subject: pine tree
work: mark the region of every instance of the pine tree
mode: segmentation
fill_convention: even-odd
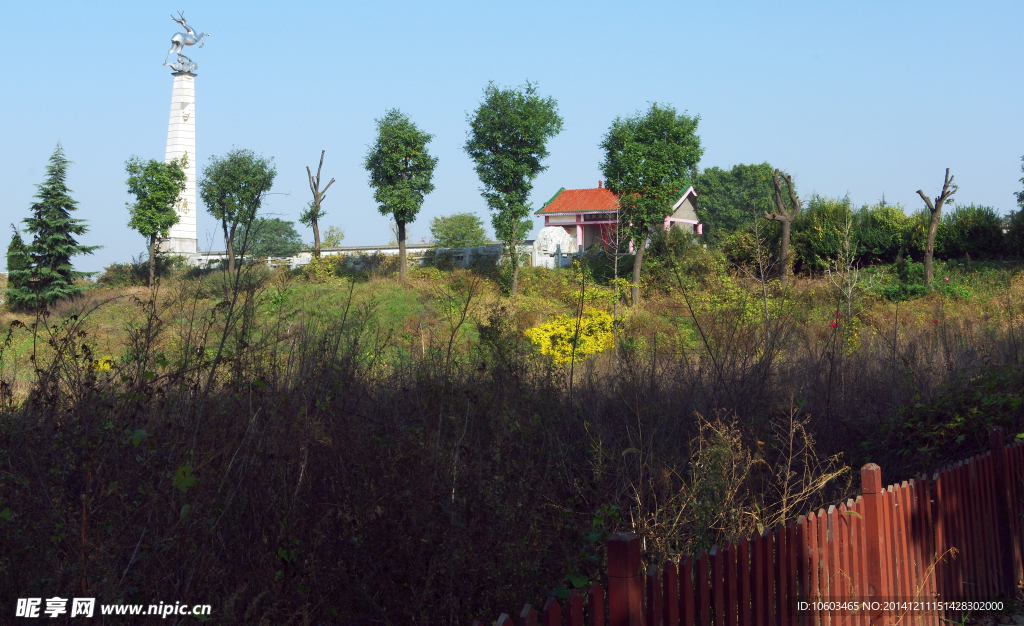
[[[66,157],[59,142],[50,158],[45,181],[37,187],[36,201],[31,208],[31,215],[23,220],[28,234],[33,235],[32,243],[27,246],[28,267],[9,271],[8,299],[15,308],[38,308],[75,295],[83,289],[73,284],[76,279],[89,277],[90,273],[78,272],[73,269],[71,257],[82,254],[90,254],[100,246],[80,246],[75,238],[89,231],[83,220],[70,217],[70,213],[77,209],[77,202],[70,197],[66,183],[67,169],[71,163]]]
[[[5,291],[5,298],[10,309],[18,309],[23,308],[23,304],[17,298],[16,294],[23,285],[23,281],[16,277],[15,271],[27,269],[30,265],[30,259],[25,245],[20,233],[12,223],[13,236],[7,248],[6,263],[8,274],[8,287]]]

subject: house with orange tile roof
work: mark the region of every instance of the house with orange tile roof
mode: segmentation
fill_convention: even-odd
[[[535,215],[544,216],[544,227],[560,227],[575,238],[580,251],[599,243],[606,247],[614,246],[618,220],[618,197],[599,181],[598,188],[569,190],[561,188]],[[673,204],[672,213],[665,219],[663,227],[666,232],[673,227],[686,229],[695,234],[702,234],[702,226],[695,211],[696,193],[691,185]]]

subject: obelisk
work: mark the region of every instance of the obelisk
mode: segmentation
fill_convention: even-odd
[[[187,24],[183,14],[179,13],[180,18],[170,18],[185,28],[187,32],[174,34],[172,45],[164,65],[172,68],[174,77],[165,156],[165,163],[175,159],[185,159],[186,189],[177,201],[175,208],[179,218],[179,222],[170,228],[169,237],[161,242],[161,251],[185,255],[198,253],[196,219],[197,215],[196,188],[197,165],[195,135],[195,82],[197,65],[181,53],[182,48],[198,43],[201,48],[208,33],[197,33]],[[173,54],[177,54],[177,62],[169,63]]]
[[[169,237],[163,241],[162,249],[168,252],[182,254],[197,253],[196,198],[195,118],[195,74],[187,72],[174,72],[174,78],[165,157],[165,162],[184,158],[187,166],[185,170],[187,177],[185,190],[178,200],[175,207],[179,217],[178,223],[171,227]]]

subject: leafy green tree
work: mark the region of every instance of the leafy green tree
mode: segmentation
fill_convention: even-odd
[[[6,257],[6,265],[8,272],[8,288],[4,291],[10,309],[20,308],[17,302],[11,299],[12,294],[17,294],[24,285],[23,276],[20,272],[29,268],[31,263],[31,259],[28,254],[27,248],[17,228],[11,223],[13,234],[8,246]]]
[[[186,189],[187,172],[187,155],[180,160],[174,160],[164,163],[151,159],[145,162],[133,155],[126,163],[125,168],[129,176],[126,182],[129,192],[136,197],[136,203],[126,203],[130,214],[128,225],[149,239],[149,274],[148,285],[151,289],[155,283],[159,239],[169,236],[170,228],[180,220],[175,205],[179,197]]]
[[[924,282],[926,286],[930,284],[933,278],[933,260],[935,245],[943,205],[958,189],[947,167],[945,175],[944,184],[940,193],[934,200],[925,195],[923,191],[919,189],[917,193],[924,201],[930,213],[924,256],[924,265],[925,273]]]
[[[49,160],[45,182],[37,186],[36,202],[31,208],[31,215],[23,220],[27,233],[33,235],[32,243],[25,246],[29,259],[28,266],[9,272],[8,299],[13,308],[38,308],[78,294],[84,287],[74,285],[74,280],[87,277],[92,274],[73,270],[71,257],[83,254],[90,254],[101,246],[83,246],[75,239],[89,231],[84,221],[70,216],[71,212],[77,209],[77,202],[71,198],[66,182],[68,168],[71,163],[66,157],[59,142]],[[11,288],[12,281],[16,288]]]
[[[246,234],[273,183],[276,176],[276,170],[271,159],[256,156],[250,149],[233,149],[222,158],[212,157],[204,169],[198,184],[200,195],[210,214],[221,222],[229,260],[229,271],[234,271],[236,253],[235,249],[236,233],[239,226],[243,227],[240,239],[243,249],[247,243]]]
[[[475,163],[475,170],[482,184],[481,192],[492,213],[492,225],[497,238],[504,243],[512,266],[511,293],[518,293],[519,260],[518,247],[527,234],[531,207],[528,198],[536,177],[547,168],[541,162],[548,156],[547,141],[561,131],[563,122],[557,111],[557,101],[552,97],[542,98],[537,92],[535,83],[527,82],[523,87],[503,89],[491,82],[484,90],[484,100],[468,119],[470,128],[464,148]]]
[[[432,238],[435,245],[440,248],[456,248],[481,246],[487,244],[487,239],[482,220],[475,213],[457,213],[447,216],[434,217],[431,221],[430,229]]]
[[[319,220],[327,214],[322,210],[321,204],[329,187],[336,181],[333,177],[322,190],[320,189],[321,173],[325,150],[322,150],[317,176],[314,178],[308,166],[307,171],[310,189],[313,195],[313,199],[301,215],[299,219],[302,224],[313,229],[314,235],[314,246],[313,253],[314,257],[319,258],[321,244],[319,228]]]
[[[717,167],[706,168],[696,178],[693,183],[697,196],[696,208],[703,226],[703,232],[709,243],[720,244],[726,237],[751,225],[757,216],[774,210],[773,168],[769,163],[747,165],[739,164],[728,170]]]
[[[345,237],[345,233],[342,228],[335,226],[330,226],[326,232],[323,241],[323,245],[329,248],[340,247]]]
[[[407,275],[406,258],[406,224],[414,221],[422,205],[425,195],[433,191],[432,177],[438,158],[430,156],[426,146],[434,137],[418,129],[404,113],[397,109],[390,109],[383,118],[377,120],[377,139],[365,157],[365,168],[370,174],[370,185],[375,189],[374,198],[382,215],[394,217],[397,229],[397,241],[399,248],[399,281],[405,284]]]
[[[699,161],[704,152],[696,131],[700,117],[677,113],[673,107],[653,103],[646,113],[637,112],[634,116],[615,119],[600,145],[606,154],[601,166],[609,189],[619,197],[619,228],[625,236],[634,241],[636,250],[633,264],[632,299],[634,306],[640,302],[639,283],[645,246],[653,227],[660,225],[671,212],[673,203],[695,180]]]
[[[269,218],[257,217],[252,223],[248,230],[245,255],[249,258],[290,257],[298,253],[302,247],[301,237],[294,227],[294,222],[286,221],[279,218]],[[241,248],[242,241],[235,241],[235,249]],[[235,236],[240,238],[246,235],[239,231]]]

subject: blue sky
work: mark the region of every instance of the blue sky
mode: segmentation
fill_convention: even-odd
[[[205,47],[186,50],[198,65],[196,117],[199,164],[236,146],[274,157],[279,177],[264,210],[294,221],[310,197],[305,171],[325,148],[324,177],[338,179],[327,195],[325,224],[344,227],[347,245],[382,244],[391,237],[387,219],[378,213],[361,161],[374,138],[374,120],[396,106],[435,138],[429,148],[439,159],[435,187],[410,231],[412,241],[428,236],[430,217],[471,210],[490,221],[471,162],[463,151],[468,113],[475,109],[488,80],[507,86],[537,81],[540,93],[557,98],[565,130],[550,142],[549,169],[537,179],[532,198],[537,208],[559,188],[593,187],[600,178],[598,143],[614,117],[631,114],[656,101],[702,117],[698,131],[706,151],[701,167],[767,162],[792,172],[801,194],[848,195],[857,205],[885,198],[914,210],[921,205],[916,189],[936,195],[948,166],[960,184],[957,201],[990,205],[1005,213],[1014,208],[1024,144],[1022,69],[1024,2],[539,2],[378,2],[374,3],[206,2],[186,6],[155,3],[7,3],[0,52],[5,67],[0,94],[0,250],[6,250],[11,224],[26,216],[49,156],[59,139],[72,162],[69,183],[91,228],[82,243],[105,246],[91,257],[77,257],[76,268],[94,272],[144,251],[145,239],[127,227],[124,162],[130,155],[163,159],[172,79],[162,63],[178,26],[167,16],[182,9],[194,29],[212,33]],[[200,245],[223,249],[215,221],[201,211],[198,224]]]

